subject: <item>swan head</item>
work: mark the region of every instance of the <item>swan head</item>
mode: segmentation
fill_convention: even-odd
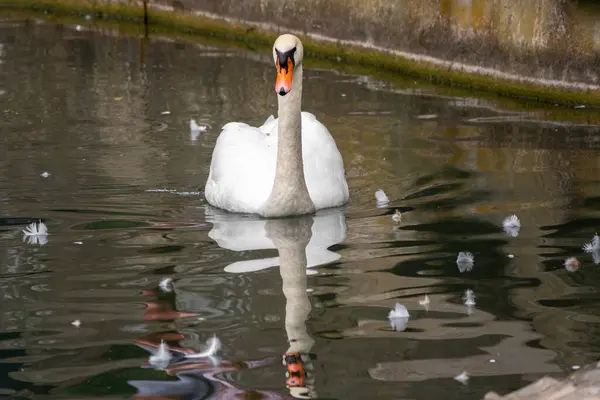
[[[278,37],[275,42],[273,48],[273,55],[274,61],[277,71],[277,78],[275,86],[275,90],[280,96],[284,96],[292,90],[292,80],[294,68],[301,64],[303,57],[303,47],[299,38],[290,34],[285,34]]]

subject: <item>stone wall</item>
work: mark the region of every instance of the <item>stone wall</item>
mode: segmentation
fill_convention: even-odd
[[[336,60],[341,64],[356,63],[373,68],[389,70],[441,82],[521,97],[537,98],[551,103],[586,104],[600,105],[600,7],[592,2],[578,2],[565,0],[270,0],[3,0],[9,3],[45,5],[50,8],[55,4],[75,5],[81,9],[119,6],[142,13],[144,1],[148,4],[150,24],[163,24],[202,34],[213,34],[244,40],[244,36],[259,37],[265,45],[277,32],[290,31],[301,34],[308,43],[308,54]],[[211,31],[217,25],[218,32]]]
[[[196,10],[251,21],[272,24],[275,30],[289,29],[339,39],[359,42],[364,45],[404,51],[415,55],[430,56],[446,61],[494,69],[501,72],[542,79],[588,84],[597,89],[600,76],[600,9],[580,6],[565,0],[286,0],[154,0],[149,3],[173,7],[180,12]]]

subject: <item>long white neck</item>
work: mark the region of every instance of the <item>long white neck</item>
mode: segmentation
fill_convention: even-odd
[[[306,214],[314,212],[315,208],[309,195],[304,175],[302,149],[301,103],[302,99],[302,65],[300,64],[293,70],[292,90],[285,96],[278,95],[278,142],[276,171],[272,190],[263,210],[263,215],[267,217],[280,217]]]

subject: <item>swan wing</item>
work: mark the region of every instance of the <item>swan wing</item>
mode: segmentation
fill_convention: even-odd
[[[305,177],[310,197],[317,209],[336,207],[344,204],[348,201],[349,195],[345,174],[344,166],[342,157],[333,138],[327,129],[312,113],[302,112],[302,130],[303,156]]]
[[[268,197],[272,188],[275,173],[276,159],[276,136],[266,133],[266,125],[272,124],[274,120],[268,120],[266,124],[259,128],[253,127],[243,123],[234,122],[226,124],[218,138],[213,152],[209,175],[205,188],[205,195],[208,202],[214,206],[231,212],[254,213],[259,213]]]

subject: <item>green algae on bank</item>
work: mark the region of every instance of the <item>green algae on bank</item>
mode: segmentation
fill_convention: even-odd
[[[600,90],[595,88],[579,89],[546,85],[539,80],[524,76],[506,79],[501,71],[496,74],[483,74],[457,69],[416,58],[411,59],[398,54],[399,52],[387,52],[341,41],[321,40],[303,34],[302,38],[307,54],[317,59],[329,61],[338,66],[360,66],[373,75],[386,74],[397,74],[438,84],[491,93],[502,96],[536,101],[556,105],[572,106],[577,105],[600,106]],[[149,32],[171,30],[189,35],[215,38],[227,43],[238,43],[257,49],[269,49],[276,36],[274,32],[248,23],[228,21],[190,13],[180,13],[152,7],[148,7]],[[134,2],[109,2],[86,0],[1,0],[0,7],[44,13],[45,18],[49,15],[62,16],[75,16],[90,15],[96,19],[126,21],[137,24],[144,23],[144,7]]]

